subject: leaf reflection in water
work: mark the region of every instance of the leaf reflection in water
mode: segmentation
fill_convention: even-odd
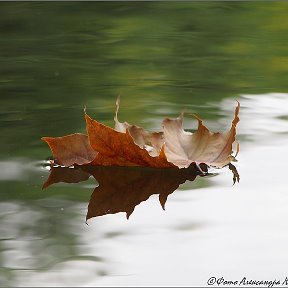
[[[46,182],[42,185],[44,189],[51,185],[59,182],[70,183],[76,183],[86,181],[92,175],[99,184],[94,190],[89,201],[88,210],[86,217],[86,221],[94,217],[102,216],[108,214],[113,214],[121,212],[126,212],[127,220],[133,212],[136,206],[142,202],[147,200],[152,194],[159,194],[159,200],[162,207],[165,211],[165,204],[169,195],[173,193],[179,186],[188,180],[193,182],[198,175],[202,177],[207,175],[207,167],[203,164],[199,169],[196,165],[192,165],[187,168],[183,169],[174,168],[158,169],[138,167],[126,167],[84,166],[72,168],[62,167],[51,167],[50,175]]]

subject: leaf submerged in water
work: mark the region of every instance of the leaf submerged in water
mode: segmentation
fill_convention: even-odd
[[[109,166],[139,166],[157,168],[167,168],[171,167],[182,168],[186,168],[195,163],[199,168],[203,163],[209,166],[221,168],[228,164],[234,175],[233,181],[239,181],[239,175],[235,167],[230,162],[236,160],[232,153],[232,146],[236,137],[236,127],[239,120],[239,114],[240,106],[239,101],[235,111],[235,115],[230,130],[225,133],[213,133],[205,126],[200,118],[194,115],[198,123],[198,129],[193,133],[184,131],[183,126],[183,112],[177,119],[164,119],[162,123],[163,131],[157,132],[149,132],[142,128],[125,122],[121,123],[118,119],[118,113],[120,102],[119,96],[116,102],[115,125],[114,129],[107,126],[93,119],[85,112],[87,135],[77,133],[61,137],[43,137],[42,140],[46,141],[50,148],[53,154],[55,163],[63,166],[82,165]]]

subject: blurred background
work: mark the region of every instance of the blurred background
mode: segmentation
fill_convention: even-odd
[[[254,277],[284,277],[285,246],[288,239],[286,206],[288,202],[285,179],[287,154],[288,110],[288,17],[288,3],[282,2],[81,2],[0,2],[0,130],[2,138],[0,145],[0,286],[179,285],[206,285],[208,278],[217,275],[229,278],[244,276],[249,272]],[[175,117],[183,110],[198,114],[213,131],[224,131],[230,128],[237,99],[242,105],[238,132],[241,145],[238,167],[241,183],[232,187],[232,177],[228,169],[218,170],[210,177],[197,179],[192,183],[186,182],[170,198],[164,213],[156,196],[138,206],[128,222],[123,213],[92,219],[88,227],[85,223],[87,205],[96,182],[92,178],[80,184],[57,184],[45,190],[40,189],[50,173],[45,161],[51,156],[48,146],[39,139],[43,136],[61,136],[77,132],[85,133],[83,109],[86,105],[89,115],[107,125],[113,125],[116,96],[121,94],[120,120],[139,125],[150,130],[159,130],[164,117]],[[196,127],[196,123],[188,115],[184,127],[192,132]],[[273,268],[263,265],[263,259],[276,264]]]

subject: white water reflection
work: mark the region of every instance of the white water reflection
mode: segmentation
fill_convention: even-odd
[[[81,205],[59,199],[58,208],[56,207],[54,199],[44,198],[36,206],[34,201],[28,206],[19,202],[8,203],[6,202],[0,203],[0,208],[1,212],[0,219],[1,223],[0,230],[0,248],[1,256],[0,260],[2,271],[0,269],[0,286],[36,286],[40,287],[63,286],[80,286],[89,279],[101,276],[107,274],[107,266],[105,262],[105,250],[96,252],[97,248],[91,253],[86,237],[91,232],[85,224],[84,218],[79,211],[86,211],[86,205]],[[100,240],[103,236],[100,231],[97,236]],[[86,235],[85,240],[82,240],[82,235]]]
[[[288,129],[288,94],[284,93],[268,93],[270,94],[256,95],[242,95],[237,99],[241,102],[240,122],[237,130],[237,134],[246,136],[250,139],[256,141],[270,141],[280,136],[285,133],[284,137],[287,137]],[[220,103],[220,108],[224,115],[231,111],[231,107],[235,106],[235,101],[230,99],[226,99]]]
[[[10,180],[21,181],[27,178],[31,170],[34,170],[34,166],[32,163],[28,164],[27,163],[27,159],[16,159],[12,160],[0,161],[0,172],[1,170],[0,177],[0,181],[8,181]]]

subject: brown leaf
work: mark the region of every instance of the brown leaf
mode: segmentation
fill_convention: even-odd
[[[152,167],[158,168],[173,167],[174,165],[168,162],[164,153],[164,148],[163,146],[158,156],[153,157],[149,154],[147,150],[136,145],[133,139],[128,130],[127,129],[125,133],[119,132],[92,119],[85,113],[87,132],[89,139],[91,147],[101,155],[107,160],[104,165],[119,165],[121,162],[125,166],[125,158],[128,164],[128,165]],[[97,156],[94,162],[97,163]]]
[[[163,125],[165,144],[165,153],[167,160],[180,168],[187,167],[192,163],[204,163],[210,166],[221,168],[231,162],[235,158],[231,155],[232,151],[232,145],[235,140],[236,132],[236,126],[239,121],[239,117],[238,117],[240,106],[239,101],[235,111],[235,116],[230,131],[226,133],[214,133],[208,130],[207,126],[204,126],[201,119],[194,115],[198,122],[198,129],[193,133],[187,132],[183,130],[183,112],[176,120],[166,119],[163,121]]]
[[[132,138],[135,144],[139,146],[140,148],[145,149],[147,150],[150,156],[154,157],[159,155],[164,144],[163,132],[149,132],[141,127],[134,125],[130,125],[129,123],[125,122],[119,122],[118,117],[118,113],[120,105],[120,96],[118,96],[116,102],[116,110],[114,118],[115,126],[115,131],[126,133],[127,129]]]
[[[163,144],[162,132],[155,132],[151,133],[135,125],[131,125],[126,122],[123,123],[119,122],[117,116],[121,99],[118,96],[116,103],[116,111],[114,119],[115,121],[115,131],[118,131],[126,133],[126,129],[131,146],[135,146],[135,150],[140,151],[140,157],[143,157],[142,161],[135,161],[135,157],[129,158],[129,155],[121,155],[121,153],[110,155],[106,153],[98,153],[99,150],[93,149],[94,145],[90,146],[87,136],[79,133],[69,135],[62,137],[42,137],[42,139],[49,145],[54,157],[54,163],[65,166],[78,165],[83,165],[87,164],[108,166],[112,165],[119,166],[133,166],[170,167],[175,165],[168,163],[163,151],[161,151]],[[92,139],[101,140],[96,133]],[[101,124],[101,127],[109,128],[108,131],[113,131],[113,129]],[[146,165],[147,161],[152,164]],[[154,160],[149,155],[156,158]],[[112,136],[117,135],[115,132]],[[137,144],[140,149],[137,149]]]
[[[198,129],[193,133],[187,132],[183,130],[183,114],[174,120],[166,118],[163,122],[163,132],[149,132],[142,128],[125,122],[121,123],[118,119],[118,113],[120,102],[119,96],[116,102],[116,111],[114,119],[115,123],[115,129],[106,126],[92,119],[85,113],[86,125],[88,137],[78,133],[61,137],[43,137],[42,139],[47,142],[51,149],[56,163],[64,166],[79,165],[124,166],[141,166],[159,168],[167,168],[171,167],[188,168],[193,162],[201,169],[201,164],[220,168],[228,164],[236,158],[232,156],[232,145],[235,140],[236,132],[236,126],[239,121],[238,117],[240,106],[239,101],[235,111],[235,116],[230,131],[226,133],[214,133],[208,130],[203,124],[201,119],[194,115],[198,122]],[[239,150],[239,144],[237,147],[237,154]]]
[[[61,137],[42,137],[41,139],[47,143],[52,151],[55,163],[65,166],[70,166],[76,164],[81,165],[90,163],[96,158],[97,152],[91,148],[87,136],[79,133],[73,134]]]

